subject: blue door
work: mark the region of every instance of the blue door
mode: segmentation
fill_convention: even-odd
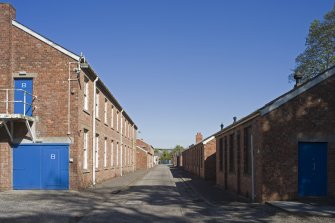
[[[14,105],[14,113],[17,114],[23,114],[28,116],[32,116],[32,108],[33,96],[32,98],[33,90],[33,79],[31,78],[21,78],[19,79],[14,79],[14,88],[16,89],[14,92],[14,101],[16,101]],[[24,92],[25,91],[29,94],[25,94]],[[23,91],[19,90],[20,89],[25,90]]]
[[[13,148],[13,188],[18,190],[43,189],[63,190],[69,188],[69,152],[68,145],[62,144],[27,144],[25,145],[18,145]]]
[[[299,143],[298,160],[298,192],[300,197],[309,196],[327,196],[327,143],[312,143],[303,142]]]

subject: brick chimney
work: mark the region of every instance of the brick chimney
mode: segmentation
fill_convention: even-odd
[[[196,135],[196,144],[202,141],[203,139],[203,137],[201,133],[199,131]]]
[[[1,48],[0,55],[0,88],[10,88],[11,84],[12,69],[11,68],[12,46],[11,48],[12,42],[12,20],[15,20],[16,16],[16,12],[15,10],[10,4],[6,3],[0,3],[0,50]]]

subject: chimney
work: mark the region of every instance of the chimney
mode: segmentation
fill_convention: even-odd
[[[199,131],[196,135],[196,144],[202,141],[203,139],[203,137],[201,133]]]
[[[294,87],[295,87],[295,88],[300,86],[302,84],[301,79],[302,81],[302,76],[303,76],[301,72],[297,71],[294,75],[294,79],[296,80],[296,83]]]
[[[0,56],[1,60],[0,73],[0,88],[10,88],[11,86],[11,80],[10,80],[12,72],[11,64],[12,52],[12,47],[11,49],[12,43],[12,20],[15,20],[16,16],[16,14],[15,10],[10,4],[6,3],[0,3],[0,34],[1,32],[0,39]]]
[[[233,123],[236,123],[237,119],[237,117],[235,115],[233,118]]]

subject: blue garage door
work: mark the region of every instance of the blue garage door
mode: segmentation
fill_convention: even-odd
[[[18,145],[13,148],[13,188],[17,190],[41,189],[60,190],[65,190],[69,188],[69,146],[64,144],[28,144],[26,145]]]
[[[298,182],[299,186],[298,190],[299,196],[327,196],[327,143],[307,143],[299,143],[299,162],[298,169],[299,167],[298,175],[299,173]]]

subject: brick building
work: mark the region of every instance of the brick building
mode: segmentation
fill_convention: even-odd
[[[148,169],[153,167],[154,165],[154,149],[152,146],[145,142],[141,139],[137,139],[136,142],[136,149],[137,147],[136,158],[137,162],[136,163],[136,169]]]
[[[335,66],[317,76],[304,84],[300,84],[298,75],[295,88],[267,104],[258,110],[226,127],[216,134],[217,150],[217,184],[224,188],[257,201],[286,200],[312,196],[323,197],[335,197],[335,101],[333,97],[335,91]]]
[[[77,189],[84,188],[131,171],[135,171],[135,154],[136,125],[103,82],[84,58],[73,53],[28,28],[15,20],[16,10],[9,4],[0,4],[0,141],[0,189]]]
[[[187,150],[183,151],[181,158],[182,160],[182,165],[184,169],[198,176],[207,180],[216,180],[216,140],[214,136],[211,136],[203,140],[202,134],[197,132],[196,139],[196,144],[190,146]]]

